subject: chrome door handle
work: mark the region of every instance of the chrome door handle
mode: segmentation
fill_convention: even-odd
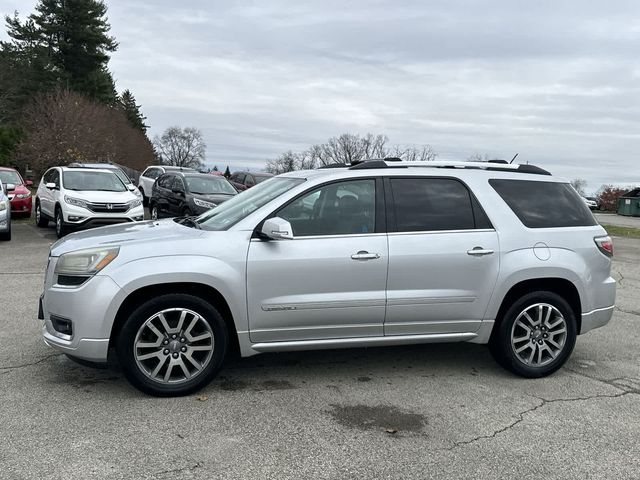
[[[360,251],[355,254],[351,254],[351,259],[356,260],[369,260],[376,259],[380,258],[380,254],[376,253],[370,253],[366,251]]]
[[[484,249],[481,247],[475,247],[472,249],[467,251],[468,256],[469,255],[476,256],[482,256],[489,255],[494,253],[494,250],[488,249]]]

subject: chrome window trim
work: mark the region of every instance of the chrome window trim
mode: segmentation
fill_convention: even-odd
[[[281,241],[285,242],[294,241],[304,240],[321,239],[337,239],[342,238],[365,237],[375,237],[384,236],[388,234],[381,232],[379,233],[351,234],[327,235],[302,236],[292,238],[294,239],[284,240],[269,240],[272,241]],[[254,242],[261,242],[265,240],[258,238],[252,238],[251,241]]]
[[[390,236],[409,235],[432,234],[462,233],[477,232],[495,232],[495,229],[460,229],[456,230],[437,230],[417,231],[389,232],[388,235]]]

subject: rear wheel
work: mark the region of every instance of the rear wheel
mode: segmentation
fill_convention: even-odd
[[[49,223],[48,219],[43,215],[41,210],[40,203],[36,201],[35,213],[35,217],[36,225],[41,228],[47,227]]]
[[[158,208],[156,204],[152,204],[150,208],[150,215],[152,220],[156,220],[160,217],[159,216]]]
[[[223,318],[213,306],[197,297],[184,294],[168,294],[150,300],[142,304],[132,313],[123,326],[117,340],[117,352],[127,378],[137,388],[146,393],[157,396],[173,396],[186,395],[198,390],[209,383],[215,376],[221,367],[226,354],[228,339],[227,329]]]
[[[541,291],[524,295],[512,304],[496,327],[490,342],[490,350],[495,359],[505,368],[523,377],[534,378],[550,375],[561,367],[569,357],[574,347],[577,333],[575,313],[566,300],[554,292]]]

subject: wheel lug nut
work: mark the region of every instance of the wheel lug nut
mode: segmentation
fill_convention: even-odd
[[[186,346],[183,346],[181,349],[182,352],[186,352],[187,349]]]
[[[544,341],[540,340],[537,342],[541,345],[544,343],[542,342]]]
[[[545,338],[549,337],[547,336],[549,335],[545,333],[543,336]]]
[[[173,354],[173,358],[178,358],[179,354],[176,352],[174,353]]]
[[[186,343],[186,340],[183,336],[181,339],[180,337],[180,342],[182,343]]]
[[[177,337],[177,335],[173,334],[172,337],[172,339],[176,339]]]
[[[166,349],[162,352],[166,355],[167,355],[171,352],[167,349]]]
[[[164,345],[168,345],[169,342],[166,338],[163,342]]]

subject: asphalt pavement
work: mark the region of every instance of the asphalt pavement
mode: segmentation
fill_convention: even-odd
[[[0,246],[0,478],[13,479],[170,479],[250,478],[255,479],[432,478],[617,479],[640,478],[640,240],[615,238],[614,277],[619,280],[618,303],[611,324],[580,337],[567,366],[546,379],[524,380],[498,368],[483,345],[445,344],[262,355],[229,361],[218,379],[198,394],[182,398],[162,399],[148,397],[130,387],[116,367],[102,371],[83,367],[43,345],[36,313],[49,244],[54,241],[53,230],[38,229],[31,223],[16,223],[13,240]]]

